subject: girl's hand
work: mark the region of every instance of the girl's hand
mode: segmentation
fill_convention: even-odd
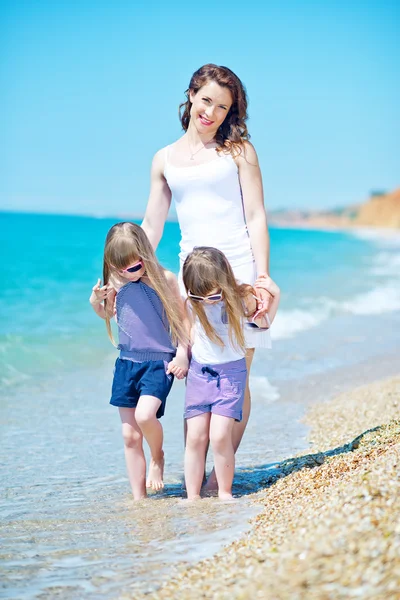
[[[273,296],[267,289],[259,285],[257,280],[254,285],[255,290],[257,295],[257,311],[259,317],[265,316],[268,312],[269,307]]]
[[[101,281],[99,278],[97,283],[92,289],[92,293],[89,300],[92,306],[96,306],[102,303],[108,297],[113,294],[114,290],[113,286],[107,285],[101,286]]]
[[[254,285],[257,297],[261,298],[262,310],[258,309],[257,317],[267,317],[267,311],[271,322],[272,323],[276,313],[280,298],[280,289],[270,277],[266,274],[260,274],[258,277]],[[267,302],[266,299],[266,294],[267,296]]]
[[[176,357],[168,364],[167,374],[172,374],[178,379],[183,379],[187,374],[189,363],[188,359],[183,357]]]

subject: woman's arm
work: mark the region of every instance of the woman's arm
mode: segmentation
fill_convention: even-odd
[[[266,213],[264,205],[262,178],[257,155],[255,149],[248,141],[243,144],[243,152],[236,160],[239,172],[239,178],[242,192],[245,216],[246,223],[248,230],[257,270],[257,274],[269,274],[269,255],[270,249]]]
[[[165,222],[167,217],[171,202],[171,192],[164,175],[165,155],[166,149],[164,148],[155,154],[152,164],[151,171],[150,193],[143,221],[141,225],[148,237],[155,251],[162,236]]]
[[[269,274],[269,268],[270,240],[267,224],[267,220],[264,202],[262,179],[261,173],[256,152],[253,146],[248,142],[243,143],[243,152],[236,160],[239,172],[239,177],[242,193],[246,224],[256,265],[257,276]],[[257,305],[262,317],[268,310],[271,299],[270,293],[264,289],[260,289],[259,295],[262,301]]]

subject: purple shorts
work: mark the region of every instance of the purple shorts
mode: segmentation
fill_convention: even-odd
[[[241,421],[247,374],[246,362],[244,358],[239,360],[221,364],[204,365],[192,360],[188,371],[185,404],[184,418],[188,419],[209,412]]]

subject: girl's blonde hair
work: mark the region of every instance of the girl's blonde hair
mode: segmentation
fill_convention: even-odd
[[[183,281],[187,292],[205,297],[218,288],[222,292],[228,323],[229,341],[235,348],[246,351],[243,329],[243,321],[247,314],[244,302],[245,297],[254,292],[252,286],[245,284],[238,284],[229,262],[223,253],[214,247],[195,247],[185,260],[183,267]],[[221,346],[225,345],[222,340],[208,320],[202,302],[192,300],[188,298],[194,313],[198,318],[208,338],[213,342]]]
[[[171,290],[165,275],[165,271],[158,261],[148,238],[143,229],[137,224],[130,222],[121,222],[114,225],[108,232],[105,243],[103,266],[103,284],[108,284],[113,271],[126,268],[139,260],[143,262],[144,268],[152,286],[160,298],[170,326],[170,332],[173,343],[177,345],[179,341],[186,341],[187,335],[184,329],[182,311],[177,299]],[[113,344],[116,345],[112,334],[110,320],[110,306],[107,310],[107,300],[105,300],[106,325],[108,334]]]

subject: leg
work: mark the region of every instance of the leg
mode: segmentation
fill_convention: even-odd
[[[243,414],[242,421],[234,423],[232,434],[232,440],[235,454],[239,446],[249,419],[251,408],[251,398],[249,386],[249,378],[251,366],[254,355],[255,349],[247,349],[246,358],[247,375],[244,402],[242,412]],[[214,468],[209,476],[205,488],[206,486],[207,491],[215,491],[218,487]]]
[[[206,475],[205,466],[208,450],[209,446],[209,442],[208,442],[206,447],[205,454],[204,468],[202,484],[203,485],[206,483],[207,479]],[[184,419],[184,446],[186,449],[187,431],[187,419]]]
[[[209,441],[210,413],[204,413],[197,416],[187,419],[187,432],[185,453],[184,466],[187,495],[189,500],[198,499],[200,496],[200,491],[204,474],[206,449]]]
[[[119,412],[122,424],[122,432],[124,443],[124,448],[127,470],[134,500],[139,500],[146,497],[145,479],[146,471],[146,464],[143,449],[143,437],[135,418],[135,408],[130,408],[120,407]]]
[[[162,402],[154,396],[144,395],[140,397],[136,410],[136,420],[143,435],[149,446],[151,458],[146,486],[151,488],[157,491],[164,487],[163,481],[164,463],[163,440],[163,431],[162,426],[156,415],[156,414]]]
[[[252,363],[254,356],[255,348],[247,349],[246,358],[247,376],[245,394],[243,408],[243,416],[242,421],[234,423],[232,438],[235,454],[241,442],[246,427],[248,422],[251,410],[251,398],[249,384],[249,379],[250,371]]]
[[[216,414],[212,414],[210,426],[210,440],[214,458],[214,468],[218,486],[218,495],[221,500],[232,500],[232,485],[234,474],[235,460],[234,456],[233,435],[234,419]]]

